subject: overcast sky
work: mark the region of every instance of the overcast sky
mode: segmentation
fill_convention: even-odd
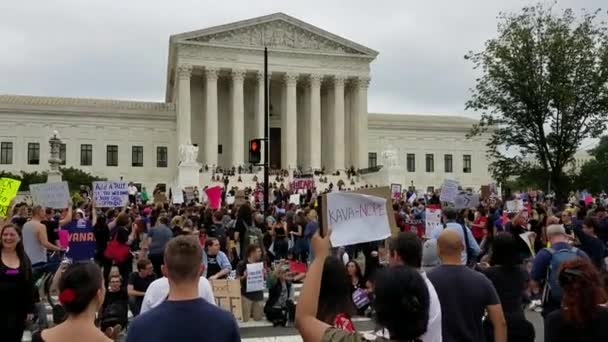
[[[381,0],[266,1],[144,0],[51,0],[45,1],[23,0],[1,0],[0,8],[0,93],[57,96],[95,97],[163,101],[169,35],[199,29],[278,12],[283,12],[321,28],[379,51],[380,55],[372,65],[372,81],[369,93],[369,112],[447,114],[476,116],[472,113],[464,113],[464,106],[474,79],[471,63],[465,61],[463,57],[467,51],[481,49],[485,41],[496,34],[496,17],[500,11],[514,11],[535,1],[513,0]],[[595,9],[606,4],[605,0],[559,0],[558,7],[588,8]]]

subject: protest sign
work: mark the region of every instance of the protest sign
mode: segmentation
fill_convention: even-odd
[[[401,184],[391,184],[391,195],[392,199],[398,200],[401,198],[402,186]]]
[[[479,194],[461,193],[454,198],[454,206],[456,209],[460,209],[475,208],[479,206]]]
[[[30,184],[29,188],[34,204],[40,205],[44,207],[56,209],[63,209],[68,207],[68,203],[70,199],[68,186],[67,182],[60,182],[56,183],[52,183]]]
[[[289,203],[299,205],[300,203],[300,195],[298,194],[293,194],[291,195],[290,196]]]
[[[416,234],[421,238],[424,236],[425,232],[425,227],[424,220],[418,219],[413,219],[407,218],[405,219],[404,220],[404,231],[407,232],[411,232]]]
[[[222,189],[219,185],[214,187],[206,188],[205,192],[209,201],[210,207],[213,209],[217,209],[219,208],[221,204],[221,199]]]
[[[64,229],[60,229],[58,232],[59,239],[59,243],[60,247],[65,248],[67,249],[69,245],[69,231]]]
[[[326,219],[322,222],[332,229],[331,241],[333,247],[345,246],[372,241],[383,240],[391,235],[391,228],[389,224],[387,209],[387,199],[382,197],[351,192],[333,192],[326,195],[325,208]]]
[[[93,196],[97,207],[108,207],[106,208],[122,207],[128,204],[128,186],[126,182],[118,181],[97,181],[93,183]]]
[[[507,212],[512,213],[518,213],[524,209],[523,201],[521,200],[510,200],[512,201],[507,201],[506,204]]]
[[[166,197],[167,197],[165,193],[160,191],[156,193],[155,193],[153,197],[154,197],[154,203],[158,204],[159,203],[165,203],[167,199]],[[173,192],[172,193],[173,195]]]
[[[8,213],[9,206],[11,202],[16,195],[20,186],[21,181],[8,178],[0,178],[0,217],[6,217]]]
[[[186,203],[190,203],[195,200],[195,198],[194,187],[190,186],[184,188],[185,196],[184,200],[185,198]]]
[[[172,191],[172,202],[175,204],[180,204],[184,203],[184,198],[183,193],[181,189],[177,187],[173,187],[171,193]]]
[[[417,194],[414,192],[412,192],[411,196],[406,200],[411,204],[415,201],[416,197]]]
[[[259,263],[249,264],[246,265],[247,269],[246,288],[246,292],[262,291],[265,289],[264,272],[264,267],[262,262]]]
[[[425,235],[427,238],[431,238],[432,232],[438,227],[442,225],[441,221],[442,209],[437,209],[427,208],[425,212]]]
[[[244,190],[237,190],[235,193],[235,199],[234,204],[237,206],[241,206],[247,203],[247,198]]]
[[[589,205],[593,203],[593,197],[591,195],[587,195],[584,197],[584,201],[586,205]]]
[[[310,189],[312,190],[315,186],[314,178],[312,177],[302,177],[300,178],[294,178],[290,185],[290,189],[292,192],[296,192],[301,189],[307,190]]]
[[[459,191],[459,184],[457,181],[453,180],[445,179],[441,188],[440,199],[440,201],[445,202],[453,203],[456,196],[458,195]]]
[[[490,197],[491,195],[491,190],[490,185],[484,185],[482,186],[481,187],[481,197],[482,199],[486,199]]]
[[[243,316],[241,298],[241,289],[240,280],[236,279],[229,280],[225,279],[221,280],[210,280],[215,301],[218,306],[232,313],[236,320],[242,321]]]
[[[233,196],[227,195],[226,198],[226,204],[231,205],[235,203],[235,197]]]

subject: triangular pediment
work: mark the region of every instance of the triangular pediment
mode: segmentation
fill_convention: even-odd
[[[270,49],[296,50],[310,52],[365,56],[374,58],[377,56],[377,52],[341,37],[335,35],[282,13],[270,15],[211,28],[177,35],[172,38],[182,42],[194,42],[215,45],[251,48],[262,48],[266,46]]]

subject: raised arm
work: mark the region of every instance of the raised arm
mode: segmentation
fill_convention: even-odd
[[[73,214],[72,204],[70,200],[68,203],[68,211],[65,217],[59,221],[59,226],[62,227],[70,222],[71,222]]]

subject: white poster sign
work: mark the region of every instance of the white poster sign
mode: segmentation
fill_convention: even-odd
[[[293,194],[291,195],[290,196],[289,203],[299,205],[300,203],[300,195],[298,194]]]
[[[235,203],[235,197],[233,196],[226,196],[226,203],[229,205],[231,205]]]
[[[391,184],[391,198],[393,199],[397,199],[397,200],[401,198],[402,186],[401,184]]]
[[[334,192],[327,194],[326,209],[327,223],[332,231],[331,238],[331,242],[333,247],[345,246],[372,241],[383,240],[391,235],[389,220],[386,209],[386,198],[379,197],[355,193]]]
[[[455,199],[459,192],[458,187],[459,187],[459,183],[457,181],[453,180],[445,179],[441,188],[440,199],[440,201],[445,202],[453,203]]]
[[[458,209],[477,208],[479,205],[479,194],[461,193],[455,197],[454,202],[455,208]]]
[[[523,200],[512,200],[506,202],[507,212],[512,213],[518,213],[524,210]]]
[[[425,212],[425,236],[428,238],[437,238],[434,236],[432,236],[433,231],[438,227],[441,227],[442,223],[441,222],[442,209],[433,209],[427,208]]]
[[[173,187],[171,191],[172,195],[172,202],[175,204],[180,204],[184,203],[184,199],[183,192],[180,188],[176,187]]]
[[[263,270],[263,263],[262,262],[258,263],[248,264],[247,265],[246,292],[263,291],[265,288],[265,284]]]
[[[128,200],[128,187],[126,182],[118,181],[98,181],[93,183],[93,196],[97,207],[105,207],[110,208],[127,206]]]
[[[63,209],[68,207],[68,203],[70,198],[68,186],[67,182],[60,182],[56,183],[29,184],[30,191],[34,204],[40,205],[44,207],[56,209]]]
[[[414,192],[413,192],[410,197],[409,197],[407,201],[411,204],[414,202],[417,196],[418,195]]]

